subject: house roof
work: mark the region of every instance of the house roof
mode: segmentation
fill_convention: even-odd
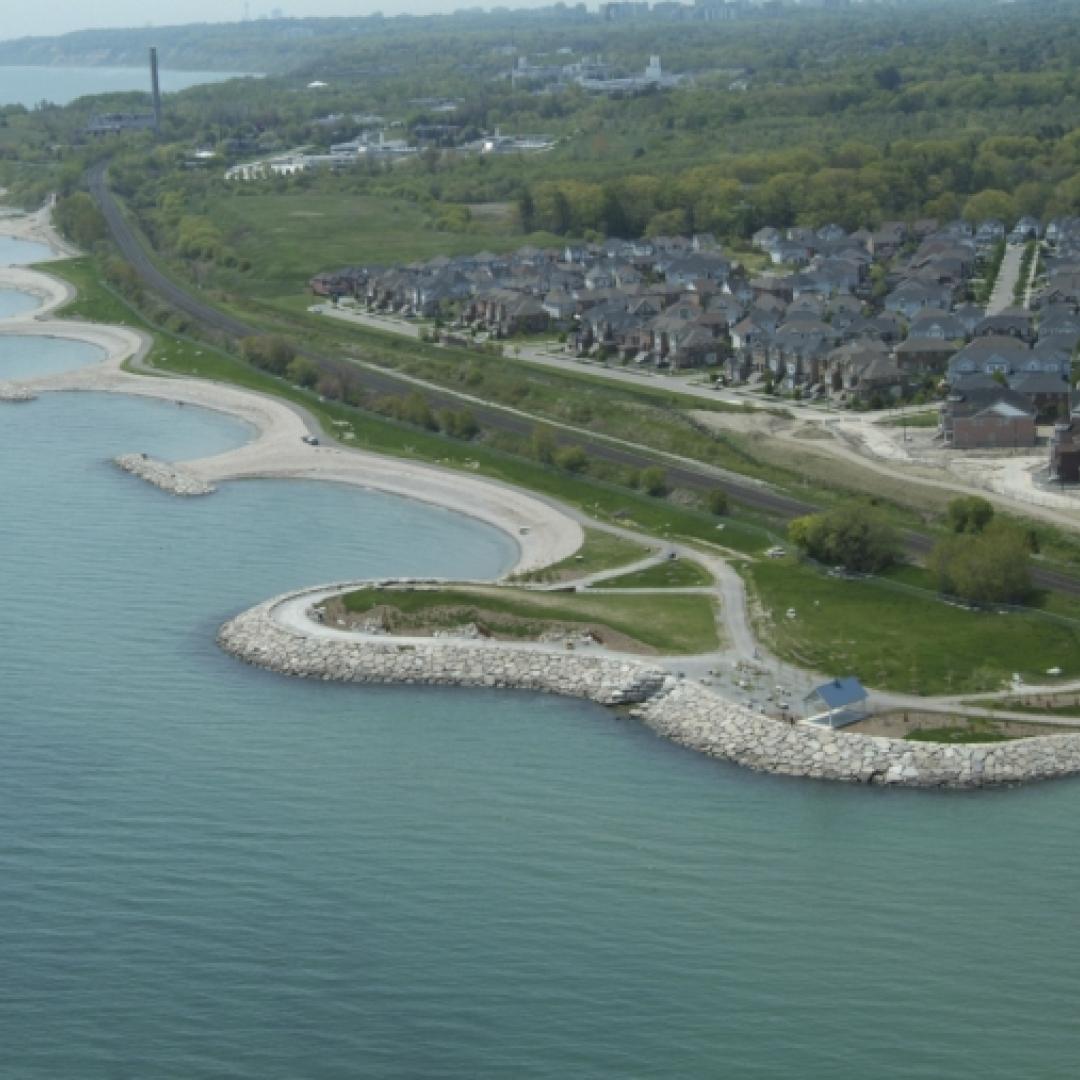
[[[868,693],[857,678],[850,676],[832,680],[817,687],[807,696],[806,700],[817,697],[831,710],[839,709],[866,700]]]
[[[1012,389],[1023,394],[1069,393],[1069,381],[1059,374],[1051,372],[1031,372],[1016,376],[1010,383]]]

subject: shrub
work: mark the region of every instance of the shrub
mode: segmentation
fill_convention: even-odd
[[[831,565],[839,565],[854,572],[874,572],[886,568],[897,560],[901,551],[900,538],[895,529],[870,507],[857,504],[798,518],[790,523],[787,533],[792,542],[812,558]]]

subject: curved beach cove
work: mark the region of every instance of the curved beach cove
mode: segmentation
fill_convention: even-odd
[[[584,1078],[896,1078],[1072,1077],[1080,1048],[1072,896],[1080,887],[1080,861],[1071,856],[1080,785],[1068,783],[956,795],[791,782],[696,755],[589,701],[502,690],[379,687],[290,679],[237,663],[214,645],[215,630],[236,613],[314,582],[396,576],[495,577],[529,554],[528,539],[422,501],[362,490],[359,473],[339,471],[353,483],[233,482],[273,463],[309,480],[319,458],[294,458],[290,434],[261,466],[249,435],[291,422],[248,401],[247,411],[177,407],[203,391],[170,382],[184,397],[141,395],[149,382],[102,364],[48,377],[47,385],[126,393],[42,393],[28,404],[0,405],[0,585],[4,598],[3,707],[0,711],[0,957],[0,1071],[29,1080],[139,1076],[256,1080]],[[197,462],[219,488],[210,499],[172,499],[121,473],[111,459],[135,450],[165,461]],[[139,351],[134,334],[88,329],[98,347]],[[534,558],[572,541],[568,526],[552,524]]]

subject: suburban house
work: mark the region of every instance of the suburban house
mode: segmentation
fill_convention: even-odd
[[[941,408],[940,431],[945,445],[958,449],[989,448],[1014,448],[1034,446],[1036,441],[1036,411],[1026,398],[1006,387],[995,386],[951,391]]]

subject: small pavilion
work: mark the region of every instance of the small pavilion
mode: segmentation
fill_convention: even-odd
[[[807,709],[807,722],[823,724],[826,720],[830,728],[842,727],[862,719],[866,715],[864,706],[869,694],[857,678],[850,676],[831,680],[815,688],[803,699]]]

